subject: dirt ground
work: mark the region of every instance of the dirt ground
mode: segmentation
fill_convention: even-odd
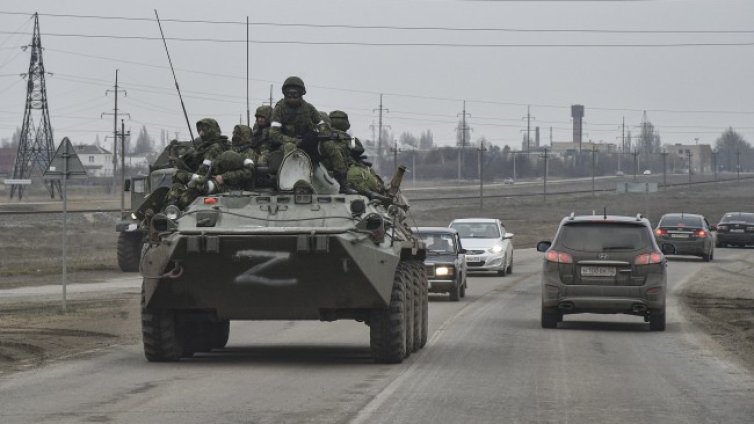
[[[454,218],[477,216],[500,217],[506,224],[508,231],[515,233],[514,244],[516,248],[534,247],[537,241],[551,239],[560,219],[571,213],[601,213],[605,206],[610,214],[644,214],[654,223],[663,213],[680,211],[702,213],[714,224],[725,211],[754,210],[749,181],[739,184],[733,182],[674,188],[668,191],[649,194],[624,194],[608,193],[541,197],[524,197],[486,199],[482,210],[477,202],[419,201],[412,203],[412,218],[417,226],[444,226]],[[76,356],[94,354],[115,345],[131,344],[140,341],[139,301],[137,295],[110,295],[104,299],[72,302],[66,315],[61,314],[59,302],[39,303],[0,303],[0,375]],[[690,318],[708,332],[724,347],[754,369],[754,262],[743,259],[725,263],[713,262],[687,284],[681,295]],[[62,235],[62,217],[58,214],[0,215],[0,289],[56,283],[59,279]],[[114,226],[119,214],[110,212],[88,212],[69,215],[69,282],[94,282],[118,275],[115,254],[116,235]],[[100,199],[80,200],[78,207],[95,209],[104,202]],[[13,205],[0,204],[0,211],[7,210]]]

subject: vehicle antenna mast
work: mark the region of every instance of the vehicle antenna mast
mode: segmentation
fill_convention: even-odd
[[[166,42],[166,41],[159,17],[156,9],[154,9],[155,15],[157,20],[161,35],[169,62],[171,70],[174,80],[176,89],[178,93],[181,105],[188,128],[191,139],[192,144],[195,144],[194,139],[192,128],[190,123],[188,117],[186,109],[180,90],[174,70],[172,62]]]

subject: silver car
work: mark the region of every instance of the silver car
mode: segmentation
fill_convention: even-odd
[[[512,271],[513,259],[513,245],[512,241],[514,234],[508,233],[500,220],[492,218],[466,218],[453,220],[448,227],[455,229],[460,234],[462,246],[466,249],[466,261],[469,272],[482,271],[494,271],[503,276]]]

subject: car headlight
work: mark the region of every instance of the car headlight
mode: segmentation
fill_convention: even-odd
[[[454,270],[453,267],[443,266],[437,266],[435,270],[435,275],[439,277],[440,276],[448,276],[453,275]]]
[[[503,248],[501,245],[496,245],[489,250],[493,253],[498,253],[502,252]]]

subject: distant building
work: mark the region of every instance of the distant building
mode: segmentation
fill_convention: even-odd
[[[93,177],[113,177],[113,172],[112,153],[102,147],[95,145],[88,145],[81,144],[73,146],[82,164],[86,170],[88,176]]]
[[[590,152],[594,150],[600,153],[617,153],[618,151],[617,145],[613,143],[595,143],[590,141],[588,142],[553,142],[550,148],[552,152],[564,156],[578,154],[580,148],[582,152]]]
[[[713,173],[712,154],[711,146],[707,144],[699,144],[689,145],[676,144],[663,146],[668,154],[668,161],[667,166],[670,173],[687,173],[690,169],[693,174],[706,174]]]

